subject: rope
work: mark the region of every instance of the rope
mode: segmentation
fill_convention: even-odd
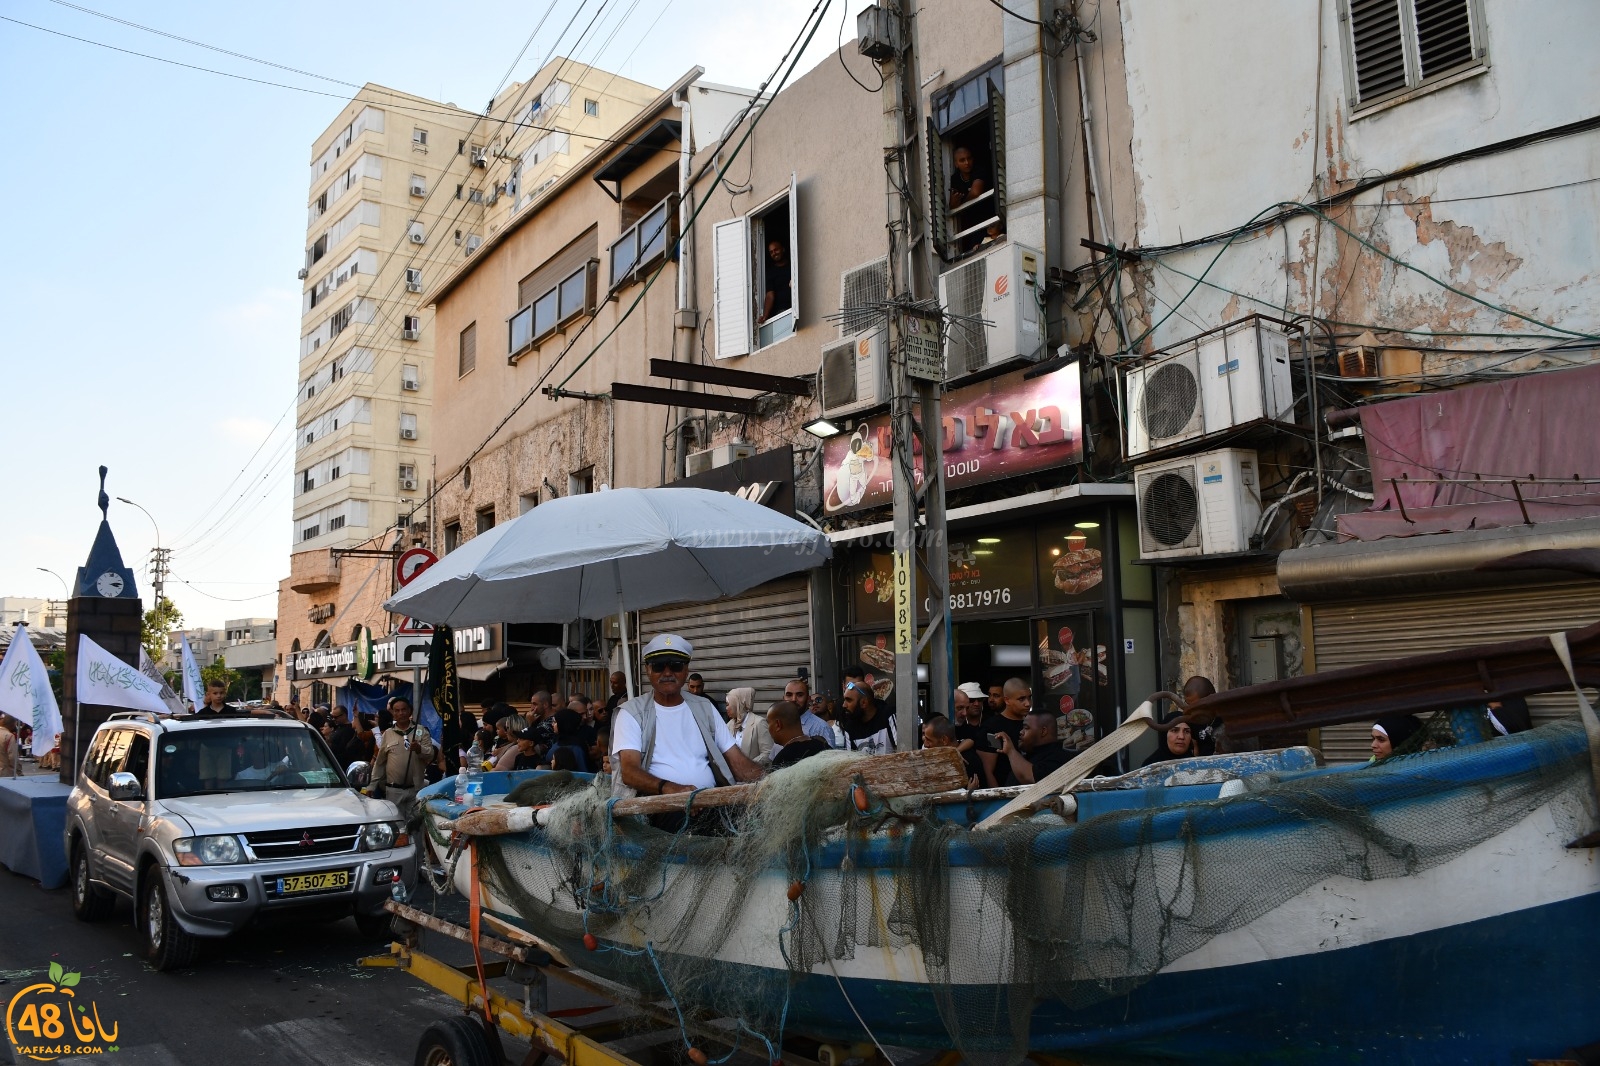
[[[852,1013],[884,1059],[891,1066],[895,1066],[894,1061],[878,1040],[855,1007],[844,987],[831,958],[827,958],[827,963],[830,970],[835,979],[841,993]]]

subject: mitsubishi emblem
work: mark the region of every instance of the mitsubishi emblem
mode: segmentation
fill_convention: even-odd
[[[300,841],[301,848],[309,848],[315,846],[315,841],[309,830],[305,830]]]

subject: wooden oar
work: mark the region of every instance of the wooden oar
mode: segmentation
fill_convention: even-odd
[[[1154,727],[1152,704],[1147,701],[1139,706],[1118,728],[1023,792],[975,826],[976,831],[991,829],[1018,813],[1029,809],[1056,794],[1067,790],[1091,773],[1101,762],[1127,747]]]
[[[967,782],[964,762],[955,748],[933,748],[864,758],[843,763],[834,770],[830,785],[842,798],[859,777],[872,795],[882,798],[895,798],[964,789]],[[701,790],[690,797],[688,793],[636,797],[618,801],[612,809],[615,816],[680,812],[751,803],[758,797],[763,781]],[[471,836],[496,835],[530,829],[536,820],[533,808],[499,808],[466,812],[453,822],[454,831]]]

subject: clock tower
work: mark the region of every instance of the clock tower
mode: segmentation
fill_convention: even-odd
[[[106,467],[101,466],[98,502],[103,516],[85,565],[78,569],[73,595],[68,604],[65,669],[63,679],[63,722],[60,781],[75,784],[78,766],[94,732],[117,708],[76,702],[76,685],[79,636],[84,635],[134,668],[138,669],[142,618],[142,607],[132,570],[125,566],[108,521],[109,498],[105,490]]]

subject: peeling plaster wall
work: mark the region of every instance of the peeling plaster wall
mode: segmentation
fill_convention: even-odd
[[[1107,115],[1113,145],[1126,145],[1135,195],[1119,207],[1120,223],[1145,246],[1173,244],[1231,230],[1279,202],[1311,200],[1373,175],[1589,117],[1600,97],[1600,74],[1585,53],[1600,30],[1600,7],[1577,0],[1485,3],[1488,70],[1352,120],[1347,104],[1339,4],[1234,0],[1186,8],[1148,0],[1122,0],[1120,24],[1129,108]],[[1220,242],[1163,257],[1134,271],[1137,334],[1181,303],[1151,339],[1158,348],[1250,312],[1315,314],[1344,323],[1350,334],[1366,328],[1542,335],[1538,326],[1473,298],[1581,333],[1600,330],[1600,242],[1593,221],[1600,212],[1600,134],[1590,132],[1429,171],[1374,189],[1329,211],[1329,221],[1306,215],[1240,239],[1224,250]],[[1440,347],[1506,346],[1519,338],[1437,338]],[[1320,108],[1313,90],[1318,61],[1317,10],[1322,13]],[[1451,356],[1430,356],[1422,369],[1430,373],[1454,362]],[[1380,254],[1385,253],[1460,290],[1456,292]],[[1183,297],[1207,269],[1206,283]]]

